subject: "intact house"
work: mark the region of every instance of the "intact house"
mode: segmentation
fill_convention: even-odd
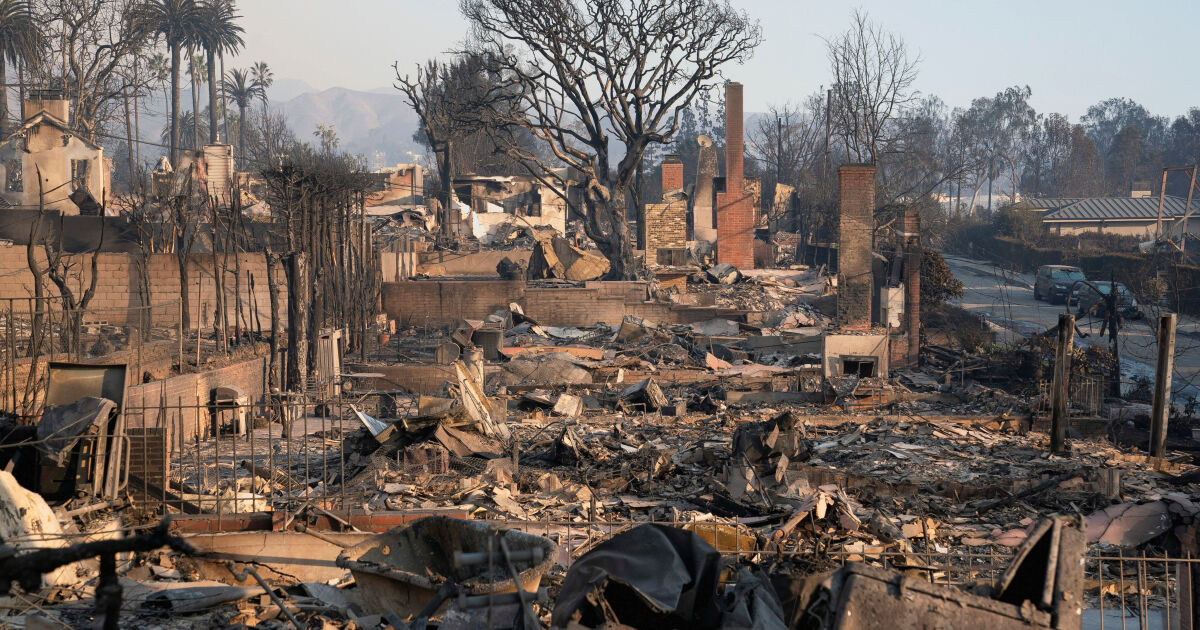
[[[1053,234],[1076,235],[1090,232],[1152,239],[1161,234],[1168,237],[1181,235],[1185,229],[1193,235],[1200,235],[1200,216],[1185,217],[1188,213],[1186,197],[1165,196],[1162,201],[1160,232],[1159,196],[1140,195],[1128,197],[1096,198],[1064,198],[1026,199],[1021,204],[1029,210],[1042,213],[1042,222]],[[1200,199],[1193,199],[1191,213],[1195,215]]]
[[[69,129],[70,101],[36,93],[24,103],[22,124],[0,142],[0,205],[7,207],[38,208],[40,195],[44,197],[44,208],[68,215],[95,215],[100,213],[109,185],[110,172],[102,148]]]

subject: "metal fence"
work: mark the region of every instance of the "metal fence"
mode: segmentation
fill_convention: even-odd
[[[39,414],[46,376],[46,364],[52,361],[125,363],[136,381],[141,382],[144,367],[164,361],[177,366],[183,353],[184,332],[179,322],[180,301],[174,301],[142,306],[75,309],[65,309],[60,295],[41,298],[0,298],[0,404],[2,410],[21,417],[34,417]]]
[[[1107,379],[1098,376],[1071,374],[1069,379],[1068,390],[1068,414],[1074,416],[1095,416],[1100,414],[1107,389]],[[1034,410],[1036,416],[1047,417],[1051,414],[1053,381],[1040,381],[1038,385],[1038,398]]]

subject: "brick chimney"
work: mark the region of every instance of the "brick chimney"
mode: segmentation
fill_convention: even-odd
[[[683,189],[683,164],[678,155],[671,154],[666,156],[661,166],[661,188],[664,196],[669,192]]]
[[[728,263],[743,269],[753,268],[754,209],[749,195],[745,190],[743,166],[744,158],[743,114],[743,87],[741,83],[731,82],[725,84],[726,130],[726,174],[724,180],[724,191],[717,194],[717,263]]]
[[[875,166],[871,165],[845,165],[839,168],[839,224],[840,228],[838,266],[837,320],[842,328],[853,330],[868,330],[871,326],[873,282],[872,263],[872,246]]]

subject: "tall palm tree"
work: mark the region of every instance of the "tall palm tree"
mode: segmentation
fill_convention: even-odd
[[[241,36],[245,30],[235,22],[241,17],[236,14],[233,0],[208,0],[199,6],[202,26],[199,35],[199,43],[205,49],[207,56],[208,86],[209,92],[209,142],[215,144],[218,140],[217,110],[216,103],[218,90],[217,81],[218,77],[216,57],[227,52],[231,54],[236,53],[245,43]]]
[[[30,4],[25,0],[0,0],[0,128],[7,122],[8,108],[7,63],[14,64],[36,62],[42,47],[42,36],[37,23],[33,18]]]
[[[262,103],[263,123],[263,139],[265,146],[264,155],[270,160],[271,139],[269,133],[270,123],[268,115],[268,89],[274,84],[274,75],[266,61],[259,61],[252,66],[251,71],[255,84],[259,87],[258,95]]]
[[[169,90],[171,75],[171,66],[169,57],[160,52],[156,53],[148,60],[147,65],[151,77],[150,81],[161,86],[164,96],[164,105],[170,101]]]
[[[191,93],[193,104],[193,112],[199,112],[199,94],[200,86],[203,82],[206,74],[205,61],[203,57],[197,55],[194,48],[189,47],[189,74],[191,81]],[[198,116],[193,116],[193,131],[194,135],[193,144],[193,149],[200,150],[201,146],[201,136]]]
[[[170,51],[171,65],[171,112],[170,157],[172,164],[177,163],[179,154],[181,54],[185,46],[194,45],[199,21],[196,0],[147,0],[142,7],[144,24],[165,41]]]
[[[261,87],[252,77],[250,71],[238,69],[233,69],[227,74],[223,83],[223,93],[225,98],[233,101],[239,110],[238,129],[238,158],[246,162],[245,144],[247,131],[247,113],[253,101],[259,98]]]

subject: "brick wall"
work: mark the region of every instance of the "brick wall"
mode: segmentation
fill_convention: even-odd
[[[357,366],[352,364],[347,367],[373,373],[384,374],[383,378],[362,379],[360,386],[364,389],[393,390],[399,386],[416,395],[436,395],[444,381],[455,381],[457,377],[453,366],[425,363],[393,364],[386,365],[373,363],[368,365]]]
[[[746,192],[743,169],[744,155],[743,122],[743,86],[739,83],[726,83],[726,164],[725,191],[717,194],[716,208],[717,230],[717,261],[745,269],[754,268],[752,247],[754,224],[754,211],[751,198]]]
[[[686,239],[687,203],[681,200],[657,204],[646,204],[644,212],[644,220],[646,233],[645,252],[645,262],[648,267],[657,263],[657,250],[663,248],[686,248]],[[679,180],[682,182],[682,173]]]
[[[140,255],[125,253],[102,253],[97,262],[98,279],[95,295],[89,306],[86,322],[125,325],[138,323],[137,311],[129,310],[142,306],[142,292]],[[178,322],[178,307],[175,303],[181,298],[177,259],[173,254],[153,254],[147,264],[154,326],[168,326]],[[254,326],[256,312],[263,328],[269,328],[270,308],[265,259],[262,254],[240,253],[242,307],[244,317]],[[29,271],[25,247],[0,247],[0,308],[7,309],[6,298],[16,298],[13,305],[17,313],[27,313],[30,306],[26,299],[33,295],[33,274]],[[194,321],[202,313],[201,322],[206,325],[212,321],[216,302],[213,255],[197,253],[189,259],[189,284],[190,310]],[[77,296],[90,282],[91,255],[71,255]],[[236,296],[234,255],[230,255],[225,281],[227,321],[233,323],[236,312]],[[55,287],[47,281],[46,288],[49,295],[58,295]],[[45,268],[45,256],[39,251],[38,264]],[[286,285],[280,284],[281,298],[286,300]],[[283,283],[283,275],[280,269],[279,280]],[[251,278],[254,285],[253,296],[251,290]]]
[[[872,294],[872,245],[875,167],[870,165],[847,165],[839,168],[839,222],[840,230],[838,288],[836,313],[839,324],[847,329],[869,329],[871,324]]]
[[[207,405],[211,400],[211,391],[218,386],[229,386],[239,388],[251,404],[263,401],[265,392],[267,357],[260,357],[206,372],[181,375],[159,381],[128,387],[125,394],[126,423],[128,428],[167,428],[167,441],[176,449],[181,435],[185,442],[194,438],[198,434],[208,436],[209,426],[207,410],[202,408],[198,414],[195,405]],[[168,408],[166,417],[161,417],[159,406]],[[181,415],[177,408],[182,405],[184,409]]]
[[[525,283],[521,281],[489,280],[449,280],[427,281],[416,280],[382,284],[383,309],[402,326],[442,326],[454,324],[463,319],[481,319],[498,310],[507,310],[510,302],[519,302],[525,294]]]
[[[461,319],[480,319],[515,302],[521,305],[526,315],[544,325],[583,326],[600,322],[612,325],[619,324],[626,315],[632,315],[663,323],[689,323],[719,317],[738,317],[742,312],[708,306],[700,307],[670,303],[646,301],[646,282],[589,282],[578,288],[556,288],[526,287],[525,283],[496,280],[415,280],[383,284],[383,306],[389,317],[405,325],[449,326]]]

